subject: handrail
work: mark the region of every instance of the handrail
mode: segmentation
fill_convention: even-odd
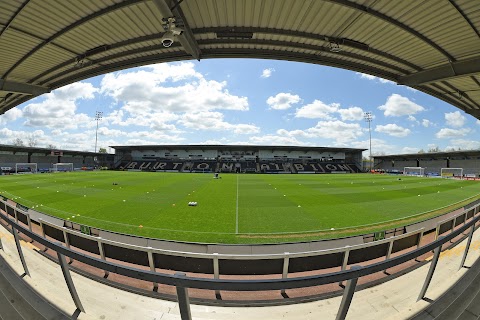
[[[431,243],[407,253],[357,269],[346,270],[318,275],[290,278],[272,279],[239,280],[217,279],[211,279],[173,275],[134,268],[106,261],[74,251],[59,244],[44,238],[23,227],[17,223],[0,214],[0,218],[12,226],[12,228],[24,234],[33,240],[48,248],[53,250],[58,253],[94,267],[104,270],[140,280],[189,288],[232,291],[258,291],[269,290],[292,289],[315,286],[343,281],[361,277],[385,270],[414,259],[439,247],[461,234],[468,229],[475,226],[480,219],[480,215],[472,218],[469,222],[448,235],[440,238]]]
[[[379,245],[396,241],[425,231],[424,227],[420,228],[416,230],[399,235],[367,243],[346,246],[335,248],[307,251],[283,253],[257,254],[235,254],[213,253],[203,253],[180,251],[171,250],[149,247],[140,246],[116,241],[95,236],[84,234],[76,230],[60,226],[42,219],[39,219],[41,223],[80,237],[94,241],[117,246],[123,248],[136,250],[144,252],[149,252],[177,256],[197,258],[214,259],[212,258],[237,260],[274,259],[279,259],[287,257],[292,258],[305,257],[332,254],[342,252],[346,250],[350,251]]]

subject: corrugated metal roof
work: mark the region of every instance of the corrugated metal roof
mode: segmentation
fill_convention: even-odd
[[[195,58],[242,57],[279,59],[327,65],[367,73],[415,88],[444,100],[480,119],[480,1],[462,0],[401,0],[199,0],[93,0],[71,1],[35,0],[5,0],[0,2],[0,113],[42,93],[93,76],[134,66]],[[165,18],[173,17],[184,32],[170,48],[165,48],[160,41],[165,31]]]

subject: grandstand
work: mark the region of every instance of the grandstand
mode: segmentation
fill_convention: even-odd
[[[4,145],[0,145],[0,165],[3,173],[15,172],[16,164],[22,163],[25,164],[37,164],[37,168],[38,172],[44,172],[52,170],[57,163],[71,163],[74,169],[79,169],[87,167],[93,168],[99,166],[105,166],[110,167],[113,162],[113,157],[107,154],[103,154],[84,151],[60,150],[52,150],[48,148],[44,148]]]
[[[341,148],[314,147],[257,146],[209,145],[204,146],[196,145],[156,145],[152,146],[112,146],[115,150],[115,163],[114,168],[120,170],[143,171],[188,172],[212,172],[263,173],[353,173],[362,172],[362,153],[365,149]]]
[[[394,155],[374,156],[374,169],[381,170],[387,172],[403,172],[405,167],[420,167],[425,168],[425,174],[431,176],[440,176],[441,174],[442,168],[463,168],[463,175],[471,177],[480,177],[480,150],[470,150],[466,151],[459,151],[443,152],[427,153],[405,154]]]

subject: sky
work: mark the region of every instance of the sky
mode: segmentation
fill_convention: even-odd
[[[287,145],[304,146],[369,148],[369,127],[364,118],[364,112],[371,112],[373,117],[371,122],[372,154],[389,154],[412,153],[437,148],[442,151],[480,149],[480,141],[476,138],[480,129],[480,121],[447,103],[418,91],[377,77],[341,69],[311,64],[271,60],[243,59],[212,59],[150,65],[102,75],[66,86],[26,102],[0,116],[0,140],[2,144],[11,144],[19,138],[27,145],[32,144],[38,147],[54,146],[59,149],[86,151],[95,151],[96,111],[104,112],[98,123],[98,148],[106,148],[109,153],[115,151],[108,147],[121,145],[196,144]]]

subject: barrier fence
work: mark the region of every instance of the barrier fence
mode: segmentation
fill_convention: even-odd
[[[477,223],[480,219],[478,203],[456,215],[437,224],[435,231],[436,238],[433,242],[423,246],[419,246],[425,230],[423,229],[375,242],[343,248],[306,252],[260,255],[251,255],[207,254],[164,250],[130,245],[83,234],[67,228],[54,225],[45,221],[41,221],[42,236],[33,232],[31,219],[28,215],[7,202],[1,202],[6,215],[0,214],[0,219],[10,225],[25,273],[29,275],[28,269],[19,240],[18,231],[47,248],[55,251],[69,290],[78,309],[84,311],[70,275],[65,256],[102,270],[141,280],[149,281],[155,285],[159,284],[172,285],[176,287],[182,319],[191,319],[189,304],[188,288],[231,291],[258,291],[295,289],[347,281],[337,319],[345,319],[354,292],[358,278],[391,268],[416,258],[433,250],[434,254],[429,271],[419,295],[419,300],[424,297],[434,272],[442,245],[470,229],[468,241],[460,267],[464,264]],[[281,279],[229,280],[220,278],[221,275],[272,274],[283,274]],[[341,271],[312,276],[288,277],[290,273],[327,268],[340,265]],[[150,271],[144,270],[108,261],[105,258],[110,258],[149,267]],[[180,271],[189,272],[212,273],[213,279],[187,276]],[[348,270],[348,266],[385,256],[383,261],[373,263],[366,266],[353,266]],[[175,275],[157,272],[156,268],[170,269],[177,271]],[[413,246],[413,250],[394,257],[391,254]],[[96,254],[100,258],[74,250],[72,246]],[[184,265],[185,260],[190,259],[194,262]],[[254,268],[247,269],[247,265],[258,265]],[[165,260],[170,264],[165,268]],[[174,257],[170,261],[165,257]]]

